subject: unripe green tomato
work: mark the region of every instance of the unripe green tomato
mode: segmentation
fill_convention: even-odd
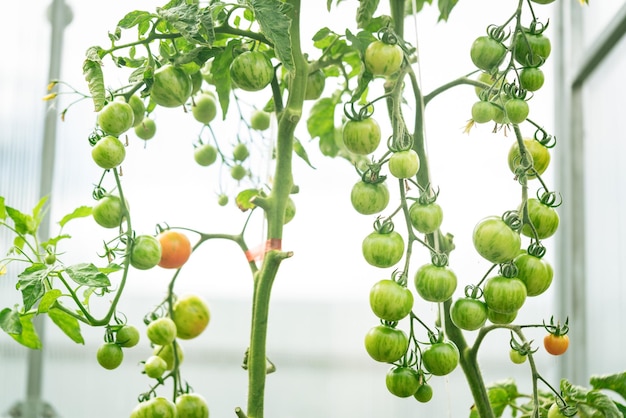
[[[235,165],[231,167],[231,177],[237,181],[241,180],[246,176],[247,172],[247,171],[243,166],[239,164],[235,164]]]
[[[365,67],[374,75],[386,76],[396,73],[401,67],[404,56],[404,54],[400,46],[396,44],[388,44],[380,40],[377,40],[370,43],[367,47],[364,55]]]
[[[144,119],[146,107],[143,101],[140,97],[136,95],[132,95],[129,100],[128,103],[133,110],[134,120],[133,126],[137,126]]]
[[[295,216],[296,212],[296,208],[295,203],[291,197],[288,197],[285,208],[285,213],[283,222],[285,225],[291,221]]]
[[[252,128],[256,130],[263,131],[268,129],[270,125],[270,113],[260,110],[256,110],[251,114],[250,124]]]
[[[201,166],[210,166],[216,161],[217,157],[217,149],[213,145],[209,144],[203,144],[195,148],[194,153],[194,161]]]
[[[225,194],[220,194],[218,197],[218,205],[222,206],[226,206],[228,203],[229,199],[227,195]]]
[[[510,356],[511,361],[516,364],[522,364],[526,361],[527,357],[527,355],[523,355],[518,351],[514,349],[511,349],[509,354]]]
[[[144,372],[148,377],[156,379],[160,378],[167,369],[167,365],[166,361],[162,358],[156,355],[152,355],[145,360],[144,367]]]
[[[209,418],[209,409],[206,400],[200,395],[196,393],[186,393],[176,398],[176,411],[177,413],[176,418]]]
[[[123,209],[121,200],[118,196],[112,195],[104,195],[95,205],[92,210],[92,216],[97,224],[105,228],[118,228],[123,220]]]
[[[134,127],[134,131],[137,137],[144,140],[148,140],[153,138],[156,132],[156,124],[154,120],[146,116],[143,120]]]
[[[125,325],[116,332],[116,343],[122,347],[127,348],[133,347],[137,345],[140,339],[140,335],[139,330],[135,327],[131,325]]]
[[[111,169],[117,167],[124,161],[126,153],[124,144],[119,139],[114,136],[109,135],[102,138],[96,143],[92,149],[92,158],[97,165],[104,169]]]
[[[151,88],[150,93],[151,98],[157,105],[170,108],[174,108],[183,105],[191,95],[193,86],[190,76],[181,68],[167,64],[156,70],[154,74],[154,82]]]
[[[109,135],[118,136],[125,132],[133,126],[134,122],[134,112],[132,107],[128,103],[115,100],[104,106],[98,115],[98,124],[105,133]]]
[[[418,388],[415,394],[414,393],[414,398],[420,402],[424,403],[428,402],[432,399],[433,393],[432,387],[426,383],[422,383]]]
[[[191,108],[193,117],[200,123],[207,124],[214,120],[217,114],[217,106],[214,97],[206,93],[202,93],[197,97],[195,98],[194,103]]]
[[[98,349],[96,357],[99,364],[104,368],[108,370],[112,370],[118,367],[122,363],[123,359],[123,353],[122,349],[118,344],[114,343],[105,343]]]
[[[236,161],[241,161],[239,162],[246,160],[250,154],[247,145],[243,143],[239,143],[234,147],[233,152],[233,159]]]
[[[388,163],[390,172],[394,177],[401,179],[411,178],[417,174],[420,166],[420,160],[417,152],[412,149],[395,152],[390,158]]]
[[[134,239],[131,250],[130,257],[130,264],[134,267],[140,270],[147,270],[156,266],[160,261],[162,252],[160,243],[156,237],[149,235],[139,235]]]
[[[171,344],[176,339],[177,333],[176,325],[172,319],[167,317],[161,317],[149,323],[146,332],[149,339],[153,344],[164,346]]]

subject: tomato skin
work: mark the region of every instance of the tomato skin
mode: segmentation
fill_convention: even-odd
[[[153,321],[148,324],[146,332],[149,339],[154,345],[159,345],[164,346],[170,344],[175,340],[177,333],[176,325],[172,319],[167,317],[162,317]]]
[[[270,60],[263,52],[257,51],[246,51],[235,57],[230,66],[230,73],[231,79],[235,86],[243,90],[253,92],[259,91],[266,87],[274,79],[274,69]]]
[[[409,367],[396,367],[394,366],[387,372],[385,381],[387,389],[394,395],[399,397],[406,398],[414,395],[417,391],[420,385],[417,371]]]
[[[551,43],[549,39],[542,34],[533,34],[525,30],[524,32],[525,36],[519,33],[515,36],[514,44],[515,48],[514,57],[517,62],[524,66],[535,67],[541,66],[549,56],[551,52]]]
[[[147,376],[151,378],[157,379],[161,377],[166,370],[167,369],[167,365],[166,361],[162,358],[156,355],[152,355],[145,360],[144,367],[144,371]]]
[[[174,108],[185,104],[191,95],[193,87],[192,81],[189,75],[181,68],[168,64],[156,70],[154,74],[154,81],[150,91],[150,96],[153,102],[160,106],[170,108]]]
[[[191,244],[188,237],[184,233],[172,230],[165,230],[158,235],[157,238],[161,245],[161,258],[158,264],[160,267],[170,269],[177,269],[183,266],[190,257],[192,250]]]
[[[401,235],[395,231],[388,233],[382,233],[375,231],[366,236],[362,243],[362,252],[365,259],[372,266],[383,268],[391,267],[400,261],[404,252],[404,241]]]
[[[443,212],[440,206],[435,202],[424,205],[416,201],[409,208],[409,216],[411,224],[417,231],[426,234],[434,233],[441,225],[443,220]]]
[[[409,150],[394,152],[388,161],[390,174],[399,179],[403,179],[410,178],[416,175],[420,166],[420,161],[417,152],[412,149]]]
[[[123,211],[121,199],[117,196],[113,195],[104,195],[95,205],[92,210],[92,216],[97,224],[105,228],[118,228],[123,220]]]
[[[500,42],[486,35],[477,38],[473,43],[470,50],[470,56],[473,63],[480,69],[489,72],[500,65],[506,56],[506,47]]]
[[[427,349],[423,351],[422,356],[423,366],[427,371],[436,376],[443,376],[452,372],[458,365],[460,356],[458,349],[454,343],[450,341],[445,342],[438,342],[430,345]]]
[[[432,399],[433,395],[433,391],[431,386],[426,383],[422,383],[418,388],[414,395],[414,398],[420,402],[424,403],[428,402]]]
[[[109,135],[100,139],[94,146],[91,151],[94,162],[100,167],[104,169],[111,169],[117,167],[124,161],[126,153],[124,144],[119,139],[114,136]]]
[[[553,270],[551,266],[547,261],[529,254],[524,253],[518,256],[514,259],[514,263],[518,269],[517,278],[524,282],[527,290],[527,296],[536,296],[545,292],[551,285],[553,278]]]
[[[263,131],[268,129],[270,125],[270,114],[264,111],[260,110],[256,110],[251,114],[250,124],[252,128],[256,130]]]
[[[324,72],[320,69],[308,74],[304,100],[317,100],[322,94],[324,90],[326,77]]]
[[[197,164],[201,166],[206,167],[212,165],[217,159],[217,151],[216,147],[211,144],[206,143],[199,146],[194,149],[194,159]]]
[[[521,87],[528,91],[537,91],[543,86],[545,79],[544,73],[541,69],[534,67],[526,67],[521,70],[519,77],[519,82]]]
[[[498,80],[495,76],[492,76],[489,72],[481,71],[476,80],[494,87],[492,89],[491,90],[491,94],[487,97],[482,97],[486,92],[490,88],[485,88],[477,86],[476,85],[474,89],[476,94],[479,99],[484,100],[494,97],[495,93],[501,88],[504,82],[503,78]],[[495,85],[497,79],[497,85],[493,86]]]
[[[545,239],[554,235],[558,228],[561,219],[555,209],[542,203],[537,199],[531,198],[527,200],[528,206],[528,213],[530,220],[536,231],[539,239]],[[534,237],[531,225],[524,225],[521,230],[523,235],[530,237]]]
[[[413,307],[414,301],[414,297],[410,290],[394,281],[389,279],[383,279],[376,283],[371,289],[369,295],[370,306],[375,315],[379,318],[388,321],[398,321],[404,318],[409,314]]]
[[[217,112],[217,106],[215,100],[213,96],[205,93],[203,93],[194,98],[193,104],[191,108],[192,114],[195,120],[199,122],[204,124],[208,124],[216,118]]]
[[[128,103],[131,107],[133,111],[134,121],[133,126],[137,126],[144,119],[146,107],[143,101],[137,94],[133,94],[128,101]]]
[[[134,131],[137,137],[144,140],[148,140],[153,138],[156,133],[156,124],[154,120],[148,117],[146,117],[134,126]]]
[[[557,335],[549,333],[545,336],[543,341],[544,347],[548,353],[556,356],[564,354],[567,350],[569,345],[569,335]]]
[[[232,166],[230,171],[231,177],[235,180],[239,181],[243,179],[247,174],[247,170],[246,169],[243,165],[239,164],[236,164]]]
[[[115,100],[105,105],[99,113],[97,118],[98,124],[100,127],[107,135],[118,136],[130,129],[134,123],[134,115],[133,108],[128,103]]]
[[[250,153],[246,144],[242,143],[237,143],[237,144],[233,149],[233,160],[241,162],[245,160],[249,157]]]
[[[176,418],[176,407],[174,403],[167,399],[159,396],[151,399],[145,403],[145,418]]]
[[[476,226],[473,232],[473,241],[476,251],[484,258],[495,264],[503,263],[512,260],[520,253],[521,245],[521,239],[519,233],[511,229],[500,217],[493,216],[482,219]]]
[[[512,323],[517,317],[518,311],[510,312],[512,313],[500,313],[493,310],[488,307],[487,313],[489,321],[494,324],[499,325],[503,325]]]
[[[482,100],[474,103],[471,109],[472,120],[477,123],[485,123],[493,120],[496,113],[496,108],[491,102]]]
[[[367,118],[362,120],[350,120],[345,123],[343,127],[343,141],[346,148],[352,153],[360,155],[367,155],[372,153],[377,149],[381,139],[381,134],[380,127],[374,118]]]
[[[159,242],[155,237],[147,235],[140,235],[135,238],[130,255],[130,262],[133,267],[142,270],[147,270],[156,266],[160,261],[162,254],[161,246]]]
[[[418,293],[424,300],[432,302],[444,302],[452,296],[457,286],[457,277],[453,271],[446,267],[441,267],[431,264],[425,264],[418,269],[414,277],[414,284]]]
[[[353,186],[350,197],[353,208],[359,213],[365,215],[370,215],[382,212],[387,206],[389,202],[389,192],[387,186],[384,182],[374,183],[368,183],[361,180]]]
[[[385,76],[393,74],[400,69],[404,56],[402,49],[396,44],[388,44],[379,40],[377,40],[370,43],[367,47],[364,56],[365,65],[368,71],[369,71],[376,76]]]
[[[490,278],[486,282],[483,290],[485,302],[490,309],[496,312],[504,314],[510,314],[519,310],[525,302],[527,295],[526,287],[520,279],[514,278],[509,278],[498,275]]]
[[[200,395],[196,393],[186,393],[177,397],[176,402],[176,418],[209,418],[209,409],[206,400]]]
[[[173,305],[173,320],[176,326],[177,333],[177,337],[186,340],[194,338],[198,336],[205,330],[209,323],[210,319],[210,311],[205,301],[197,295],[190,294],[179,297]]]
[[[549,165],[551,158],[548,148],[543,145],[539,142],[531,138],[524,138],[523,143],[530,155],[533,167],[539,175],[543,174]],[[516,140],[511,147],[508,154],[508,164],[512,173],[516,174],[516,169],[520,166],[521,160],[521,156],[519,146]],[[530,179],[536,178],[535,174],[529,171],[526,176]]]
[[[450,314],[452,322],[459,328],[470,331],[476,330],[482,327],[485,323],[487,319],[487,305],[483,302],[477,299],[466,297],[455,300],[451,308]]]
[[[110,342],[102,345],[97,351],[96,357],[99,364],[104,368],[108,370],[112,370],[120,366],[123,360],[123,353],[122,349],[119,345],[115,343]]]
[[[135,327],[131,325],[125,325],[116,332],[115,342],[122,347],[127,348],[133,347],[137,345],[140,339],[140,335],[139,330]]]
[[[402,330],[389,327],[385,325],[379,325],[370,329],[365,336],[365,347],[368,354],[375,360],[381,362],[392,363],[400,359],[406,352],[409,345],[409,341],[407,336]]]
[[[510,360],[514,363],[517,364],[523,364],[527,359],[527,355],[523,355],[515,349],[511,349],[509,353]]]
[[[528,103],[524,100],[520,99],[511,99],[505,103],[505,110],[507,118],[510,122],[515,124],[519,124],[526,120],[529,113],[529,107]]]
[[[165,360],[167,366],[167,370],[173,370],[174,366],[174,344],[176,347],[176,352],[178,360],[179,365],[183,362],[184,358],[183,350],[180,344],[175,341],[174,343],[163,346],[154,346],[153,354],[158,356]]]

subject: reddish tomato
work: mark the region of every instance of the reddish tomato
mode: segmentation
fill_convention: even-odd
[[[569,339],[568,335],[558,335],[550,333],[543,338],[544,346],[547,352],[553,355],[557,356],[565,353],[568,348],[569,344]]]
[[[160,233],[157,237],[161,245],[161,258],[158,264],[161,267],[171,269],[177,269],[183,266],[190,257],[192,250],[191,244],[188,238],[184,233],[172,230],[167,230]]]

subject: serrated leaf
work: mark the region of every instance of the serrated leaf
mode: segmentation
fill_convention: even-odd
[[[297,156],[298,156],[306,162],[311,168],[315,169],[315,168],[311,163],[305,148],[304,147],[300,141],[295,136],[294,138],[293,149]]]
[[[105,93],[103,73],[100,60],[96,61],[90,59],[86,59],[83,64],[83,74],[88,84],[88,86],[94,105],[94,111],[99,112],[104,107],[105,101]]]
[[[379,4],[379,0],[360,0],[356,15],[356,22],[358,28],[365,28],[369,23],[377,9]]]
[[[19,335],[22,331],[22,326],[20,320],[20,314],[16,309],[6,308],[0,311],[0,328],[8,334],[12,334]]]
[[[13,220],[15,228],[18,234],[24,235],[25,234],[32,234],[36,233],[36,222],[34,218],[30,215],[24,213],[12,207],[6,206],[5,209],[9,217]]]
[[[438,6],[440,14],[438,20],[439,21],[444,20],[442,21],[447,21],[452,10],[456,5],[458,2],[458,0],[438,0]]]
[[[22,329],[21,333],[17,335],[13,334],[9,334],[14,340],[28,348],[35,349],[41,349],[42,345],[36,330],[32,322],[34,315],[31,314],[27,315],[20,315],[20,321]]]
[[[294,64],[290,38],[289,34],[291,25],[291,20],[286,14],[286,4],[279,0],[249,0],[249,1],[261,30],[265,37],[273,43],[275,51],[285,70],[290,72],[294,70]]]
[[[117,26],[124,29],[128,29],[134,26],[139,25],[144,22],[150,21],[153,16],[150,12],[144,11],[135,10],[126,14],[118,23]]]
[[[71,213],[66,215],[58,222],[61,227],[63,227],[71,220],[90,216],[92,212],[92,207],[86,206],[82,206],[77,208]]]
[[[591,386],[595,389],[608,389],[613,391],[619,394],[622,398],[626,399],[626,372],[616,374],[591,376],[590,381]]]
[[[72,280],[79,285],[98,288],[111,286],[110,280],[107,275],[102,272],[92,263],[80,263],[67,267],[65,271]]]
[[[623,418],[623,415],[619,411],[617,407],[610,397],[606,394],[602,392],[595,390],[591,390],[587,395],[587,399],[586,404],[597,410],[601,413],[604,418]]]
[[[51,289],[45,293],[41,299],[40,304],[39,302],[37,313],[46,313],[54,303],[63,293],[58,289]]]
[[[316,33],[312,38],[313,41],[316,42],[320,41],[325,38],[329,36],[332,32],[331,31],[328,27],[324,27],[316,32]]]
[[[79,344],[84,344],[84,340],[80,330],[80,326],[78,320],[65,312],[57,308],[53,308],[48,311],[48,315],[52,321],[54,323],[71,339],[75,342]]]
[[[574,385],[565,379],[561,379],[560,388],[564,397],[569,400],[572,400],[576,403],[579,410],[585,410],[584,414],[590,416],[596,410],[603,414],[604,418],[623,418],[623,415],[620,413],[615,404],[607,395],[595,389],[591,390],[582,386]]]
[[[43,281],[49,275],[51,268],[41,263],[34,263],[17,276],[19,279],[16,286],[22,294],[24,309],[26,311],[30,310],[44,295],[45,289]]]
[[[236,204],[241,211],[246,211],[252,209],[257,206],[250,201],[255,197],[261,194],[258,189],[247,189],[238,193],[235,199]]]

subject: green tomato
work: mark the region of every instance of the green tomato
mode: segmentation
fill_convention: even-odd
[[[161,245],[156,237],[149,235],[139,235],[134,239],[131,250],[130,257],[130,264],[135,268],[141,270],[147,270],[156,266],[160,261],[162,253]]]
[[[123,360],[123,353],[122,349],[118,344],[114,343],[106,343],[99,347],[97,351],[96,357],[99,364],[104,368],[108,370],[112,370],[120,366]]]
[[[132,107],[128,103],[115,100],[105,105],[99,113],[97,118],[98,124],[100,127],[107,135],[118,136],[130,129],[134,123],[134,112]]]
[[[380,127],[376,121],[372,118],[368,118],[361,120],[350,120],[345,123],[343,129],[343,141],[346,148],[352,153],[360,155],[367,155],[372,153],[377,149],[381,139],[381,134]]]
[[[550,407],[548,410],[547,418],[567,418],[567,416],[561,412],[561,410],[559,406],[555,401]],[[577,413],[575,415],[568,417],[571,418],[577,418],[581,416]],[[567,407],[570,408],[575,408],[573,407]]]
[[[162,358],[156,355],[152,355],[145,360],[144,367],[144,371],[147,376],[151,378],[157,379],[161,377],[166,370],[167,369],[167,365],[166,361]]]
[[[408,337],[404,331],[385,325],[379,325],[370,329],[365,336],[365,347],[368,354],[375,360],[379,362],[393,363],[403,357],[407,350],[409,345]]]
[[[208,124],[213,121],[217,114],[217,107],[214,96],[204,93],[203,93],[194,98],[193,103],[191,109],[193,117],[199,122],[204,124]]]
[[[431,386],[426,383],[422,383],[418,388],[415,394],[414,393],[414,398],[420,402],[423,403],[429,402],[432,399],[433,395],[433,390]]]
[[[397,178],[402,179],[410,178],[416,175],[420,166],[420,160],[416,151],[410,149],[410,150],[394,152],[390,158],[388,163],[389,165],[389,170],[392,175]]]
[[[516,313],[523,305],[527,296],[527,292],[526,287],[520,279],[514,278],[509,278],[498,275],[487,279],[483,291],[485,302],[490,309],[496,312],[504,314],[509,314]]]
[[[438,376],[443,376],[452,372],[458,365],[460,356],[458,349],[454,343],[450,341],[438,342],[430,345],[427,349],[422,352],[422,359],[424,368],[433,375]]]
[[[444,302],[452,296],[457,286],[457,278],[453,271],[446,267],[442,267],[431,264],[425,264],[418,269],[414,277],[414,284],[418,293],[424,300],[432,302]]]
[[[404,253],[404,241],[401,235],[395,231],[388,233],[383,233],[375,231],[365,237],[362,243],[362,252],[365,259],[369,264],[376,267],[385,268],[391,267],[400,261]]]
[[[187,393],[181,395],[176,398],[176,418],[209,418],[209,409],[206,400],[200,395],[196,393]]]
[[[387,76],[396,73],[400,68],[403,62],[404,54],[400,46],[396,44],[388,44],[379,40],[377,40],[370,43],[366,48],[364,55],[364,58],[366,69],[376,76]]]
[[[512,123],[517,124],[521,123],[526,120],[529,113],[529,107],[528,103],[524,100],[520,99],[511,99],[506,102],[504,107],[508,120]]]
[[[123,219],[123,207],[120,197],[113,195],[104,195],[95,205],[92,210],[92,216],[97,224],[105,228],[117,228],[120,226]]]
[[[178,361],[179,366],[184,360],[184,354],[181,345],[174,341],[174,343],[163,346],[154,346],[153,354],[158,356],[162,358],[166,362],[167,366],[167,370],[173,370],[174,366],[174,345],[176,349],[176,354]]]
[[[235,86],[247,91],[253,92],[262,90],[274,79],[274,69],[270,60],[263,52],[257,51],[247,51],[235,57],[230,66],[230,73],[231,79]]]
[[[526,90],[531,91],[536,91],[540,89],[544,84],[545,78],[544,74],[541,69],[534,67],[526,67],[521,70],[519,76],[519,80],[520,86]]]
[[[518,270],[517,278],[524,282],[527,290],[527,296],[536,296],[545,292],[551,285],[553,278],[553,270],[550,264],[546,261],[542,259],[526,253],[517,256],[514,260],[514,262]]]
[[[146,109],[143,100],[137,95],[133,94],[128,101],[128,103],[131,107],[133,111],[134,119],[133,127],[140,124],[144,118]]]
[[[523,364],[527,359],[527,355],[523,355],[518,351],[514,349],[511,349],[509,353],[510,359],[513,363],[518,364]]]
[[[143,120],[134,127],[134,131],[137,137],[144,140],[148,140],[153,138],[156,133],[156,124],[154,120],[149,117],[145,117]]]
[[[532,164],[532,168],[540,175],[544,173],[550,163],[551,157],[548,148],[539,142],[531,138],[524,138],[523,143],[529,154],[530,160]],[[508,164],[512,173],[516,174],[517,170],[521,167],[521,156],[519,144],[515,140],[510,149],[508,155]],[[536,178],[536,175],[531,171],[527,171],[527,176],[530,180]]]
[[[539,239],[545,239],[554,235],[558,228],[561,219],[555,209],[534,198],[527,199],[528,207],[528,215]],[[533,230],[530,225],[526,224],[521,229],[522,234],[528,237],[534,237]]]
[[[177,418],[176,411],[176,407],[174,403],[167,399],[163,397],[157,397],[153,398],[146,402],[145,410],[145,414],[146,418]]]
[[[250,153],[246,144],[242,143],[237,143],[233,150],[233,159],[236,161],[240,161],[240,162],[245,160],[249,157]]]
[[[493,97],[498,90],[502,87],[505,80],[497,75],[491,75],[490,73],[482,71],[484,72],[480,72],[477,78],[477,81],[484,83],[492,87],[490,97],[482,97],[486,91],[490,88],[484,88],[479,86],[475,86],[475,92],[478,98],[482,100],[486,100]],[[497,84],[495,83],[497,79]]]
[[[140,335],[139,331],[135,326],[129,325],[125,325],[116,332],[115,338],[115,342],[122,347],[127,348],[133,347],[137,345],[140,339]]]
[[[203,144],[199,146],[194,149],[194,161],[201,166],[209,166],[213,164],[217,159],[217,149],[212,144]]]
[[[459,328],[470,331],[476,330],[482,327],[485,323],[487,319],[487,305],[483,302],[477,299],[469,297],[466,297],[455,300],[451,308],[450,314],[452,322]]]
[[[191,95],[193,86],[191,78],[182,68],[167,64],[156,70],[154,74],[154,81],[150,91],[150,96],[153,102],[163,107],[172,108],[178,107],[185,104]]]
[[[473,232],[473,243],[476,250],[482,257],[495,264],[503,263],[512,260],[520,253],[521,245],[521,239],[519,233],[511,229],[500,217],[492,216],[481,220],[476,226]]]
[[[497,107],[490,102],[481,100],[474,103],[471,109],[472,120],[477,123],[485,123],[493,120],[496,115]]]
[[[208,305],[200,296],[194,294],[190,294],[179,297],[173,305],[173,320],[176,327],[176,333],[177,337],[186,340],[196,338],[205,330],[209,323],[210,319],[210,313]]]
[[[100,139],[93,147],[91,152],[92,154],[92,158],[97,165],[104,169],[111,169],[117,167],[124,161],[126,153],[124,144],[119,139],[114,136],[109,135]]]
[[[503,325],[512,323],[517,317],[518,311],[507,313],[500,313],[488,308],[487,314],[488,316],[488,320],[492,323],[498,325]]]
[[[228,203],[229,199],[227,195],[225,194],[220,194],[218,197],[218,205],[222,206],[226,206]]]
[[[382,212],[387,206],[389,202],[389,192],[385,182],[373,183],[368,183],[361,180],[353,186],[350,197],[353,208],[359,213],[365,215],[370,215]]]
[[[411,367],[401,366],[394,366],[386,373],[386,386],[390,393],[399,397],[406,398],[414,395],[417,391],[420,385],[418,372]]]
[[[417,231],[425,234],[429,234],[434,232],[441,226],[443,218],[443,212],[440,206],[435,202],[424,205],[416,201],[409,208],[409,216],[411,224]]]
[[[527,30],[522,31],[524,32],[518,32],[515,37],[514,42],[514,56],[516,61],[522,65],[528,67],[537,67],[543,65],[551,52],[551,43],[549,39],[539,32],[534,34]]]
[[[379,318],[386,321],[398,321],[406,317],[412,311],[414,300],[413,295],[410,290],[393,280],[387,279],[383,279],[376,283],[371,289],[369,295],[369,300],[370,306],[375,315]]]
[[[171,344],[176,339],[177,333],[176,323],[171,318],[165,317],[161,317],[149,323],[146,332],[149,340],[155,345],[165,346]]]
[[[231,167],[231,172],[230,170],[231,176],[232,178],[238,181],[242,180],[247,174],[247,170],[240,164],[236,164]]]
[[[324,72],[320,69],[308,74],[305,95],[304,100],[317,100],[322,94],[324,90],[325,86],[325,81],[326,77]]]
[[[505,58],[507,50],[506,46],[502,43],[486,35],[477,38],[473,43],[470,50],[470,56],[472,61],[478,68],[488,72],[490,72],[499,66]]]
[[[264,131],[268,129],[270,125],[270,113],[260,110],[254,110],[251,116],[250,122],[250,126],[255,130]]]

